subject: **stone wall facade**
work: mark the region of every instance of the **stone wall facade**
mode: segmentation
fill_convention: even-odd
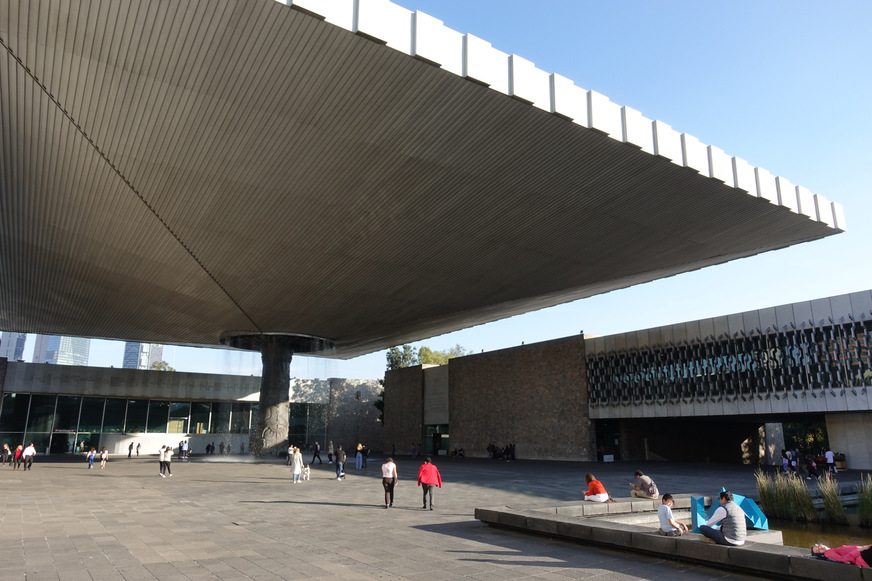
[[[333,441],[335,446],[342,445],[350,459],[358,442],[376,452],[382,451],[384,425],[378,421],[379,411],[374,405],[382,388],[377,380],[361,380],[329,379],[329,399],[327,435],[329,441]],[[322,450],[326,453],[326,443],[322,442]]]
[[[424,371],[421,365],[413,367],[386,371],[385,378],[384,442],[383,449],[388,452],[394,447],[397,451],[405,454],[412,442],[420,442],[422,438],[423,422]]]
[[[592,426],[589,418],[584,336],[580,335],[547,342],[452,359],[449,364],[450,447],[463,448],[469,457],[486,457],[486,447],[490,443],[500,446],[515,443],[517,459],[595,460]]]

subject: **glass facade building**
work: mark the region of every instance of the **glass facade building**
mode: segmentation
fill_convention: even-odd
[[[258,403],[244,401],[220,402],[122,398],[7,392],[0,399],[0,443],[8,443],[13,448],[19,444],[34,443],[38,451],[54,454],[75,453],[94,447],[99,449],[104,444],[100,438],[105,434],[177,434],[182,440],[194,435],[213,435],[217,438],[248,434],[256,417]],[[291,405],[290,422],[290,440],[306,448],[316,440],[326,441],[326,404],[299,403]]]

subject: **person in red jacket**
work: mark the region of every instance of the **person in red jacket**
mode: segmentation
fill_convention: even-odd
[[[588,485],[588,490],[586,491],[584,500],[595,502],[615,502],[610,496],[600,481],[596,480],[594,474],[588,473],[585,478]]]
[[[869,567],[872,562],[872,550],[869,549],[872,545],[860,546],[845,545],[835,548],[830,548],[822,544],[815,544],[812,548],[812,554],[818,556],[823,556],[825,559],[849,564],[853,564],[862,567]]]
[[[441,476],[437,467],[431,463],[431,457],[425,457],[424,462],[419,469],[418,480],[418,486],[423,488],[423,509],[427,509],[428,495],[429,497],[429,508],[433,511],[433,492],[436,486],[442,488],[442,483]]]

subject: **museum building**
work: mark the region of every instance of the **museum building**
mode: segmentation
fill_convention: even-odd
[[[831,449],[846,454],[849,468],[872,469],[872,359],[872,290],[602,337],[576,336],[453,359],[439,367],[420,366],[388,371],[385,378],[385,443],[423,440],[424,452],[432,451],[434,436],[443,450],[463,449],[467,456],[484,457],[490,443],[500,448],[514,443],[517,459],[595,460],[599,459],[775,463],[785,445],[783,422],[825,423]]]

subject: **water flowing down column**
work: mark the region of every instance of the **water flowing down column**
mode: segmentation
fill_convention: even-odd
[[[250,438],[250,449],[255,456],[274,456],[287,449],[289,430],[289,407],[290,365],[293,355],[292,338],[280,335],[264,335],[261,341],[261,353],[263,366],[258,414]]]

